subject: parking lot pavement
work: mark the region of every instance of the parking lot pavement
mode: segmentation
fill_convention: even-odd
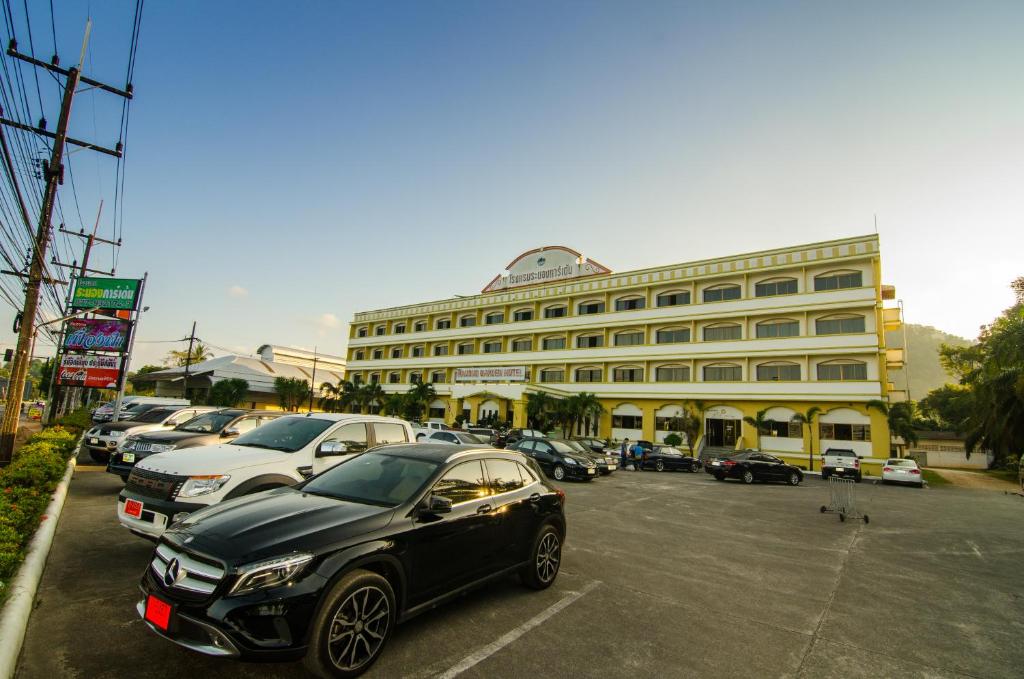
[[[818,513],[828,494],[826,483],[810,476],[801,487],[717,482],[705,474],[620,472],[588,484],[566,484],[569,532],[562,572],[554,587],[542,592],[527,591],[512,580],[494,584],[400,626],[385,653],[367,677],[692,677],[794,676],[799,677],[1017,677],[1024,662],[1024,594],[1020,587],[1020,565],[1024,550],[1024,499],[1015,496],[959,489],[922,490],[863,483],[855,488],[871,524]],[[65,677],[301,677],[301,664],[251,665],[208,658],[179,648],[151,633],[135,616],[136,581],[148,562],[152,546],[120,529],[113,514],[119,479],[80,467],[75,476],[31,620],[17,676],[26,679]]]

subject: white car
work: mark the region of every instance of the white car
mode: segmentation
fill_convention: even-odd
[[[472,433],[456,431],[438,431],[425,438],[420,438],[418,442],[431,443],[438,443],[456,445],[490,446],[489,440]]]
[[[922,488],[924,484],[923,475],[916,461],[910,458],[891,458],[886,461],[882,471],[882,477],[883,483],[894,482],[906,484],[912,484]]]
[[[217,444],[152,455],[135,465],[118,500],[117,513],[121,525],[144,537],[157,538],[173,523],[196,511],[225,500],[284,486],[291,486],[378,445],[414,441],[411,426],[402,419],[369,415],[313,413],[280,417],[234,439],[231,443]]]
[[[428,421],[424,423],[413,422],[412,427],[414,434],[414,440],[418,440],[430,437],[433,433],[443,431],[453,431],[450,427],[443,423],[439,422]]]

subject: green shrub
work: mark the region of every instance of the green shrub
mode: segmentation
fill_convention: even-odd
[[[69,431],[76,437],[86,430],[93,426],[90,409],[86,408],[80,408],[54,421],[57,426]]]
[[[665,445],[676,447],[682,444],[682,440],[681,436],[675,433],[671,433],[665,437],[664,441]]]

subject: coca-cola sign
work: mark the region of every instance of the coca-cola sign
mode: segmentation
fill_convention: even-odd
[[[57,377],[58,384],[68,386],[77,386],[93,388],[117,388],[120,369],[120,357],[116,356],[94,355],[76,355],[70,354],[62,357],[61,363]]]
[[[106,319],[86,319],[76,318],[68,321],[64,345],[65,350],[82,351],[124,352],[126,348],[130,327],[130,323],[126,321]]]

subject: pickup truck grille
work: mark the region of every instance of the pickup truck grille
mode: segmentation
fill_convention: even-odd
[[[172,500],[188,477],[160,473],[134,467],[126,484],[125,490],[147,497],[163,500]]]
[[[212,594],[225,575],[227,570],[221,565],[178,550],[163,542],[156,548],[151,564],[151,568],[154,578],[165,588],[171,590],[179,590],[188,594],[208,596]],[[168,573],[172,561],[177,562]]]

